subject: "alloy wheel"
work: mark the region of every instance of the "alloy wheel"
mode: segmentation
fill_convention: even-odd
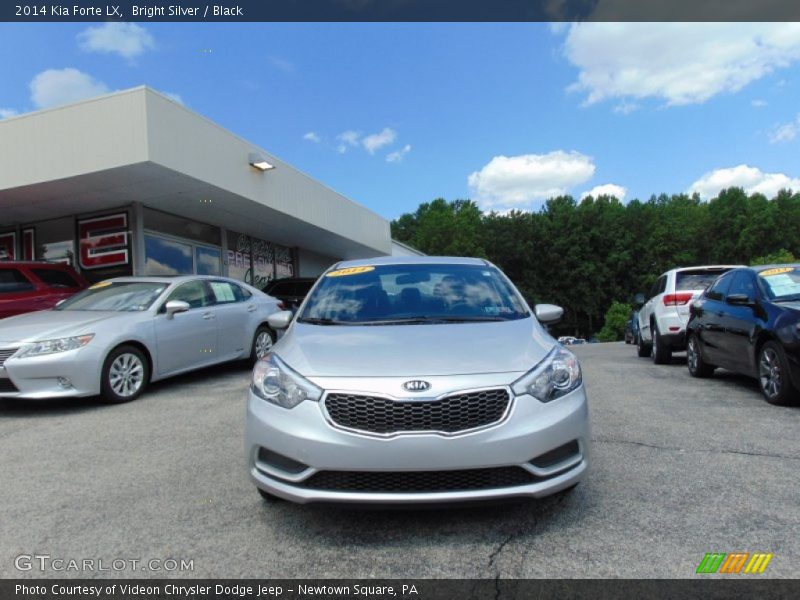
[[[123,353],[116,358],[111,365],[109,371],[109,383],[113,391],[121,397],[126,398],[130,397],[136,394],[142,386],[144,379],[144,366],[138,356],[130,353]]]
[[[691,337],[688,344],[687,349],[687,358],[688,364],[690,371],[695,372],[697,371],[698,363],[698,352],[696,346],[696,342],[694,338],[695,337]]]
[[[258,333],[255,342],[255,354],[258,359],[262,358],[268,354],[274,344],[271,335],[266,331],[262,331]]]
[[[766,348],[762,351],[759,363],[759,379],[763,392],[770,398],[774,398],[780,394],[782,382],[780,362],[776,351],[771,348]]]

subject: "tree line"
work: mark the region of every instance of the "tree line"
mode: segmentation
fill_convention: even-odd
[[[393,238],[431,255],[475,256],[489,259],[509,276],[530,303],[551,302],[565,307],[565,316],[557,332],[591,337],[603,326],[603,317],[615,301],[629,305],[637,292],[646,292],[662,272],[675,267],[709,264],[748,264],[789,261],[800,254],[800,193],[783,190],[771,199],[756,193],[748,196],[741,188],[729,188],[707,202],[696,195],[679,194],[652,196],[648,201],[633,200],[624,204],[612,196],[588,197],[578,200],[568,195],[551,198],[537,211],[484,212],[471,200],[448,201],[441,198],[421,204],[415,212],[404,214],[390,224]]]

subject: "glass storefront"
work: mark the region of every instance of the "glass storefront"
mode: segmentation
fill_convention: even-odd
[[[171,276],[191,274],[212,275],[221,275],[221,249],[197,245],[186,241],[180,241],[152,233],[148,233],[144,235],[145,243],[145,275],[158,276]]]

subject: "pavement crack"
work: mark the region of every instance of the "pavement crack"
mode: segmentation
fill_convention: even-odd
[[[672,446],[653,444],[638,441],[617,439],[593,439],[592,443],[624,444],[650,448],[659,450],[679,452],[705,453],[716,454],[728,454],[763,457],[776,458],[791,460],[800,460],[800,457],[788,455],[772,453],[753,452],[725,449],[705,449],[683,448]]]
[[[495,548],[490,554],[489,557],[488,564],[489,568],[494,570],[495,600],[498,600],[500,596],[500,573],[499,568],[495,568],[495,563],[498,557],[503,550],[514,538],[517,534],[508,534]]]

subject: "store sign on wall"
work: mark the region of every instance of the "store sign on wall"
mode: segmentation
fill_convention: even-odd
[[[80,252],[79,261],[82,269],[92,269],[129,264],[129,249],[127,219],[127,213],[120,213],[96,218],[78,220],[78,232]]]

